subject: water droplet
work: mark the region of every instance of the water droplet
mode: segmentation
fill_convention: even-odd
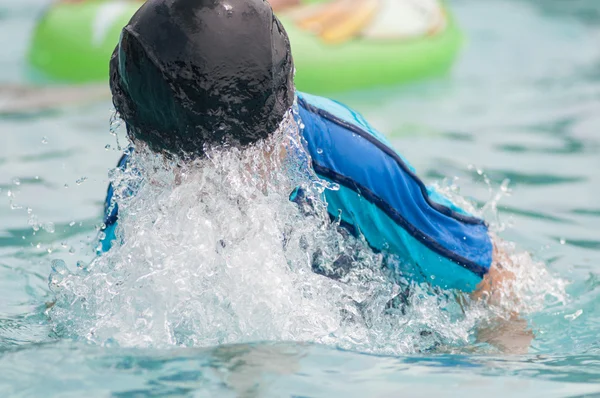
[[[81,185],[83,182],[87,181],[88,178],[84,176],[84,177],[79,178],[76,182],[77,185]]]
[[[9,191],[8,189],[7,194],[8,197],[12,197],[13,195],[12,191],[10,189]]]
[[[68,272],[68,268],[67,270],[66,263],[62,260],[54,260],[51,262],[51,266],[52,272],[54,272],[62,275],[66,275]]]
[[[61,246],[64,248],[68,248],[66,247],[68,246],[66,242],[61,242]]]
[[[18,186],[22,183],[21,182],[19,178],[14,178],[13,180],[13,184],[17,186]]]
[[[323,152],[324,151],[320,148],[318,148],[317,151],[318,154],[322,154]]]
[[[436,276],[435,275],[431,275],[430,278],[430,279],[435,280],[436,278]]]
[[[69,254],[73,255],[73,253],[74,255],[76,251],[74,247],[71,247],[69,250]]]
[[[108,150],[112,147],[111,146],[110,144],[106,144],[104,148],[106,149],[104,150]]]
[[[71,221],[69,224],[70,228],[71,227],[75,225],[75,221]]]
[[[572,321],[576,319],[580,316],[582,315],[583,311],[581,308],[574,313],[572,314],[568,314],[564,316],[565,319],[570,320]]]
[[[54,233],[55,231],[55,226],[53,222],[48,222],[44,224],[43,229],[50,233]]]
[[[45,135],[42,139],[42,144],[48,144],[48,140],[46,136]]]
[[[566,242],[567,241],[563,238],[561,238],[560,241],[559,241],[561,245],[564,245]]]
[[[116,136],[117,134],[117,130],[119,129],[121,125],[121,121],[120,116],[118,112],[114,112],[110,119],[109,131],[111,135]]]
[[[64,188],[69,188],[69,185],[68,184],[64,184]]]
[[[52,260],[51,265],[52,270],[49,277],[50,287],[54,286],[58,286],[64,279],[68,274],[69,272],[64,261],[62,260]]]

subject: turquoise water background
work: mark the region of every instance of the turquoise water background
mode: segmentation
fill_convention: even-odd
[[[119,157],[114,136],[109,134],[110,102],[68,107],[62,110],[0,115],[0,396],[295,396],[300,397],[363,396],[532,396],[555,397],[600,396],[600,227],[600,6],[596,1],[454,0],[450,4],[469,39],[458,63],[449,78],[403,86],[343,95],[340,99],[361,111],[365,117],[386,134],[429,183],[456,176],[462,194],[483,205],[496,195],[502,182],[508,179],[512,190],[488,216],[510,225],[502,235],[544,262],[552,274],[569,281],[567,303],[538,311],[530,317],[536,336],[527,355],[486,355],[472,350],[397,356],[378,356],[307,343],[261,343],[184,349],[103,347],[56,337],[45,311],[45,303],[53,300],[47,283],[52,259],[63,259],[70,264],[92,258],[90,245],[100,220],[108,173]],[[30,31],[46,2],[35,0],[0,0],[0,84],[26,83],[25,56]]]

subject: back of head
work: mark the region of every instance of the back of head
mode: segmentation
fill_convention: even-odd
[[[234,145],[247,145],[268,136],[276,129],[293,102],[293,64],[287,34],[265,0],[148,0],[139,10],[124,29],[110,62],[110,84],[115,107],[125,121],[131,138],[146,142],[153,151],[181,155],[201,156],[207,146],[223,144]]]

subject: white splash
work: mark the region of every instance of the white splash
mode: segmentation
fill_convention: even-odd
[[[308,166],[310,160],[301,143],[297,125],[290,116],[273,137],[243,151],[233,148],[214,149],[202,160],[190,163],[166,159],[138,146],[127,171],[113,170],[112,177],[120,215],[115,247],[85,267],[69,273],[62,261],[54,263],[49,286],[56,296],[56,304],[48,311],[56,333],[97,343],[147,347],[201,346],[258,341],[309,341],[368,352],[396,354],[429,350],[459,350],[476,342],[476,326],[498,312],[451,292],[432,292],[428,286],[409,285],[391,269],[403,269],[399,261],[372,252],[363,241],[349,236],[330,221],[322,197],[323,189],[337,189],[318,179]],[[535,275],[526,274],[520,296],[528,304],[531,287],[536,295],[548,286]],[[309,201],[297,204],[290,201],[289,196],[294,187],[301,187]],[[335,279],[314,272],[315,267],[322,273],[337,274]]]

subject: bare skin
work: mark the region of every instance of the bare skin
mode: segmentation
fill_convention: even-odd
[[[486,299],[491,304],[495,304],[499,303],[501,293],[506,286],[507,283],[515,280],[515,276],[514,273],[502,267],[501,262],[503,259],[496,245],[494,244],[492,265],[487,273],[477,287],[476,291],[472,294],[472,298],[479,300]]]
[[[477,338],[478,341],[490,344],[498,348],[503,352],[509,354],[526,354],[534,336],[533,332],[528,328],[527,321],[520,317],[517,311],[513,311],[506,317],[499,317],[491,321],[486,325],[479,328]],[[486,304],[493,306],[500,305],[502,296],[507,294],[510,289],[509,285],[516,280],[515,274],[502,266],[503,262],[510,261],[504,253],[494,243],[493,260],[493,265],[478,286],[476,290],[471,296],[474,300],[485,300]],[[493,240],[498,238],[492,237]]]

